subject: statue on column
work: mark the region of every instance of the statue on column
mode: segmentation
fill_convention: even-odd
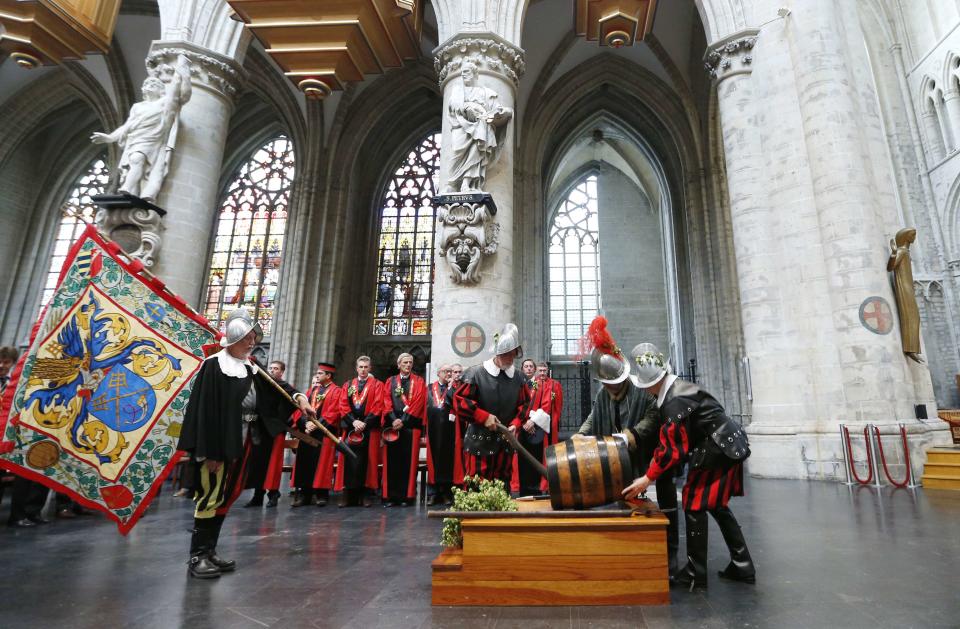
[[[451,124],[451,146],[453,154],[450,164],[450,172],[447,184],[449,192],[469,192],[482,190],[485,182],[487,168],[496,161],[503,143],[508,122],[512,119],[513,109],[499,105],[496,91],[477,84],[478,74],[477,66],[472,60],[466,60],[460,65],[462,86],[455,89],[449,100],[448,114]]]
[[[119,190],[150,202],[155,203],[169,168],[170,157],[175,145],[181,108],[191,97],[190,63],[187,56],[180,54],[175,67],[165,63],[150,69],[152,74],[142,84],[143,100],[133,105],[126,123],[110,133],[94,133],[90,140],[96,144],[117,143],[123,150],[119,163],[121,178]]]
[[[920,321],[919,310],[914,290],[914,285],[909,247],[916,239],[916,228],[904,228],[897,232],[895,238],[890,241],[891,252],[887,265],[887,270],[893,272],[894,290],[899,318],[903,353],[914,361],[922,364],[920,340]]]

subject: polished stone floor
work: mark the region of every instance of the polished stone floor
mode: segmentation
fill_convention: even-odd
[[[111,523],[99,517],[56,522],[32,529],[0,529],[3,575],[0,579],[0,627],[256,628],[261,627],[523,627],[608,627],[907,628],[960,627],[960,492],[853,489],[837,484],[792,481],[750,480],[746,496],[730,503],[742,524],[759,569],[757,586],[722,583],[714,575],[725,563],[725,549],[714,523],[710,532],[711,589],[702,593],[674,593],[672,606],[616,608],[560,607],[482,609],[430,607],[430,560],[438,553],[440,520],[427,520],[418,508],[290,509],[287,496],[276,509],[234,509],[225,523],[220,552],[238,561],[239,571],[210,582],[188,580],[184,564],[191,518],[189,503],[166,492],[127,538],[121,537]],[[5,521],[9,500],[0,509]]]

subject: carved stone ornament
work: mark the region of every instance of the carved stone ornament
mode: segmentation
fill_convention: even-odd
[[[468,36],[455,38],[437,48],[435,52],[435,67],[440,85],[444,84],[450,75],[459,72],[462,63],[469,59],[480,69],[500,74],[512,82],[515,88],[519,85],[519,79],[525,71],[524,54],[522,50],[493,34],[482,36]]]
[[[704,67],[712,79],[719,82],[731,76],[752,72],[753,50],[757,39],[756,32],[752,31],[748,33],[740,33],[709,47],[704,59]]]
[[[479,194],[475,195],[449,195],[453,196],[478,197],[478,200],[443,202],[443,197],[435,197],[439,207],[437,219],[440,225],[440,244],[438,252],[446,261],[449,267],[451,278],[455,284],[469,285],[476,284],[481,280],[480,264],[484,256],[494,254],[498,248],[500,225],[494,220],[495,208],[488,195]]]
[[[150,52],[145,60],[148,75],[157,76],[162,73],[164,65],[170,65],[182,55],[189,60],[190,76],[195,84],[206,87],[233,101],[243,83],[243,77],[238,69],[223,59],[218,59],[210,54],[206,54],[197,50],[191,50],[189,43],[182,46],[158,48]]]
[[[160,213],[153,210],[140,208],[108,209],[101,208],[97,213],[95,220],[100,229],[119,245],[127,254],[140,260],[148,269],[154,266],[162,243],[161,233],[163,229]]]

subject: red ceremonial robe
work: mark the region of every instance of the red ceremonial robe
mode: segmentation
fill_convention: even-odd
[[[550,416],[551,430],[544,438],[542,460],[546,466],[545,450],[548,446],[557,443],[559,439],[559,425],[563,407],[563,394],[560,382],[546,377],[544,380],[534,379],[534,385],[531,389],[531,400],[522,423],[530,419],[530,414],[538,409],[542,410]],[[511,484],[512,491],[518,492],[520,488],[519,471],[519,454],[514,456]],[[545,493],[549,491],[547,480],[542,478],[540,489]]]
[[[331,385],[325,396],[322,407],[318,412],[326,425],[335,436],[343,437],[340,424],[342,416],[341,406],[346,392],[336,385]],[[334,465],[337,453],[334,442],[324,437],[322,445],[320,456],[312,486],[316,489],[324,489],[329,490],[333,488]]]
[[[463,485],[464,469],[462,453],[462,437],[461,422],[455,416],[451,423],[455,432],[453,452],[448,454],[453,458],[453,468],[452,484],[458,486]],[[450,386],[441,391],[439,382],[434,381],[428,388],[427,404],[434,409],[441,409],[448,415],[454,415],[451,407],[452,394]],[[430,439],[427,439],[428,484],[436,484],[435,470],[439,463],[434,461],[435,454],[431,445]]]
[[[274,437],[267,470],[263,486],[263,490],[272,491],[279,490],[283,468],[283,463],[286,439],[286,433],[280,433]]]
[[[350,389],[358,387],[358,379],[354,378],[342,386],[343,393],[340,406],[341,427],[345,436],[352,430],[352,422],[357,418],[368,424],[364,434],[364,441],[360,444],[348,444],[357,455],[357,460],[347,463],[343,454],[339,452],[335,485],[336,491],[342,491],[345,487],[349,489],[359,489],[359,487],[351,487],[352,483],[346,477],[348,465],[363,475],[363,486],[374,490],[378,489],[379,478],[378,469],[380,461],[380,417],[382,413],[380,409],[382,384],[371,375],[367,380],[362,393],[350,394]]]
[[[400,375],[393,376],[386,381],[381,389],[382,430],[390,428],[395,417],[403,422],[398,441],[384,444],[381,459],[383,463],[382,498],[397,501],[416,498],[416,483],[419,460],[420,438],[425,423],[426,411],[426,385],[424,379],[415,374],[411,374],[405,387]],[[391,460],[394,465],[403,465],[407,470],[391,468]]]

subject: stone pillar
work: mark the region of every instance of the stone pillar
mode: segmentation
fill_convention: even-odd
[[[949,152],[957,151],[960,135],[960,90],[954,89],[949,89],[944,93],[945,109],[944,113],[946,118],[945,125],[949,130]]]
[[[154,41],[147,62],[174,62],[179,54],[185,54],[190,61],[193,91],[191,99],[181,110],[178,133],[169,172],[157,201],[168,213],[164,218],[163,245],[153,272],[189,304],[200,309],[207,258],[217,205],[224,148],[234,99],[241,82],[242,68],[232,59],[191,43],[179,41]]]
[[[445,259],[435,256],[436,265],[433,304],[431,363],[435,365],[451,362],[473,365],[488,357],[494,334],[505,324],[515,320],[515,268],[513,250],[513,217],[515,120],[509,123],[498,161],[487,170],[484,191],[491,194],[497,207],[495,219],[500,226],[498,251],[482,260],[480,270],[482,277],[476,285],[454,284]],[[493,33],[457,34],[435,50],[436,64],[441,88],[444,94],[441,153],[440,188],[444,188],[450,169],[451,143],[451,127],[447,107],[454,89],[459,84],[461,63],[470,58],[479,70],[478,85],[496,91],[500,105],[513,109],[519,80],[524,70],[523,51]],[[471,347],[473,351],[456,353],[453,344],[454,333],[457,328],[463,348]],[[483,346],[473,339],[483,333]],[[520,330],[522,340],[529,332]]]
[[[843,476],[837,424],[910,422],[916,404],[927,404],[934,411],[928,370],[904,358],[896,325],[884,335],[871,332],[861,321],[861,306],[874,296],[886,301],[895,317],[895,302],[885,268],[889,234],[885,224],[895,202],[888,164],[876,148],[883,136],[866,61],[856,15],[829,0],[804,0],[785,21],[758,40],[755,31],[741,33],[712,45],[706,63],[716,80],[730,196],[745,343],[752,384],[752,422],[749,428],[754,453],[748,466],[754,476],[836,478]]]
[[[927,143],[928,149],[929,162],[934,165],[943,160],[946,154],[946,148],[944,144],[944,139],[937,114],[932,103],[928,103],[922,112],[921,116],[928,141]]]

